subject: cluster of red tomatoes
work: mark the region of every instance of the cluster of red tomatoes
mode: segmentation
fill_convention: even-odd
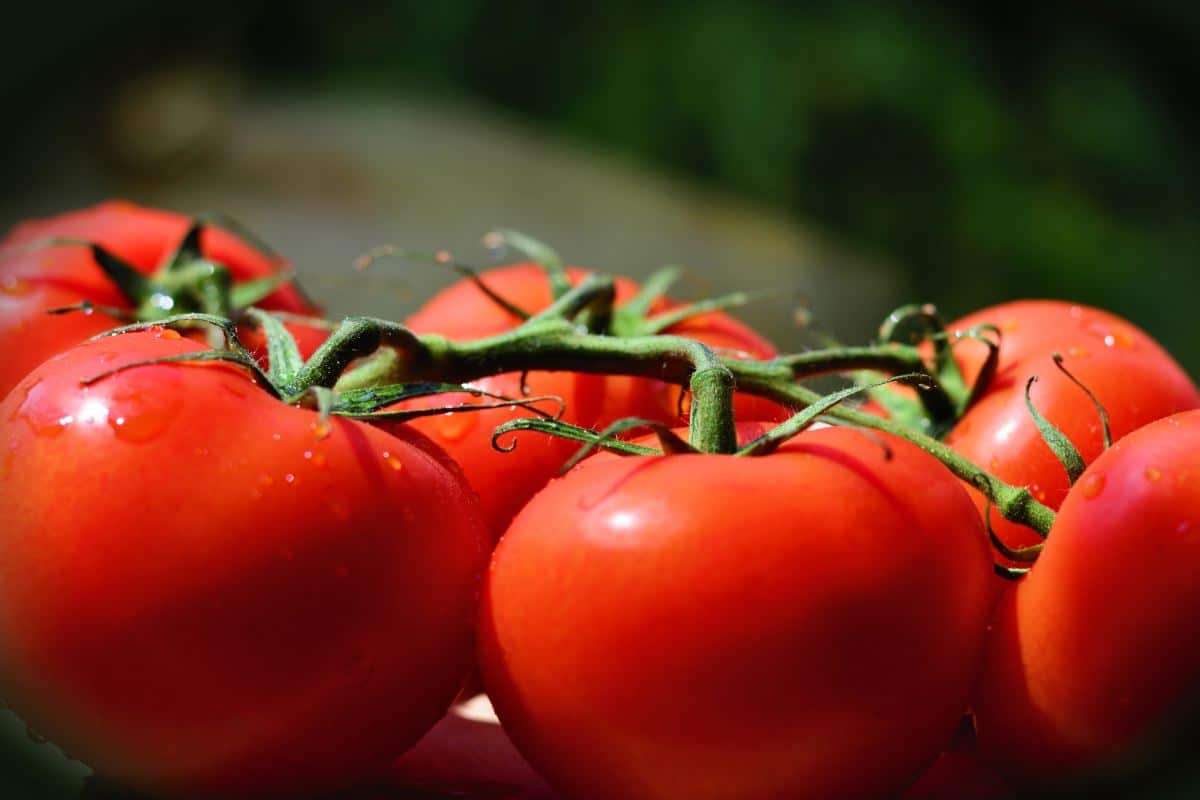
[[[556,479],[579,444],[525,430],[508,453],[493,447],[492,430],[529,410],[505,406],[378,424],[280,401],[259,372],[225,361],[187,361],[212,348],[204,336],[170,326],[89,339],[148,309],[205,311],[211,297],[188,295],[175,276],[215,274],[227,300],[242,285],[258,307],[280,313],[304,358],[318,349],[331,328],[286,277],[286,264],[227,231],[164,212],[113,203],[16,228],[0,254],[0,627],[0,694],[30,725],[109,778],[165,796],[295,796],[373,784],[438,721],[477,671],[514,745],[561,798],[1007,797],[1125,765],[1200,697],[1200,392],[1161,346],[1126,321],[1095,309],[1051,301],[1010,303],[973,314],[947,329],[998,331],[998,362],[984,344],[965,337],[953,351],[966,381],[988,381],[944,439],[956,452],[1059,512],[1035,563],[1014,582],[996,576],[997,555],[987,530],[1014,551],[1042,541],[1037,533],[1002,519],[927,451],[900,437],[837,426],[803,432],[764,456],[595,454]],[[502,396],[555,395],[568,422],[596,430],[627,416],[686,427],[684,390],[653,379],[562,371],[484,376],[472,386]],[[522,319],[464,280],[435,297],[405,323],[414,332],[468,341],[514,329]],[[668,329],[737,360],[772,359],[773,346],[722,311],[682,317]],[[483,273],[488,287],[515,308],[536,312],[552,303],[543,269],[527,263]],[[790,412],[759,397],[736,396],[738,441],[760,437]],[[1028,410],[1031,404],[1063,433],[1089,466],[1072,481]],[[288,354],[245,325],[241,337],[263,366]],[[487,403],[466,392],[404,401],[408,409]],[[629,302],[639,287],[619,279],[615,304]],[[645,309],[652,318],[680,307],[659,297]],[[46,310],[86,303],[78,314],[48,315]]]

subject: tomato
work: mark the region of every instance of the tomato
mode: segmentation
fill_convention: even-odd
[[[997,326],[1002,333],[997,374],[990,387],[949,433],[946,442],[964,456],[1010,484],[1028,487],[1038,501],[1058,509],[1070,488],[1067,473],[1042,438],[1025,404],[1025,385],[1030,375],[1039,376],[1030,395],[1039,412],[1066,434],[1089,464],[1104,450],[1101,420],[1089,397],[1056,368],[1051,354],[1060,353],[1068,370],[1095,394],[1109,415],[1113,436],[1119,438],[1147,423],[1180,411],[1200,407],[1200,393],[1181,367],[1152,338],[1128,322],[1097,309],[1055,301],[1021,301],[977,312],[949,326],[960,331],[986,322]],[[1031,545],[1040,539],[1030,530],[1005,520],[993,509],[990,521],[1000,538],[1013,547]],[[966,374],[972,381],[987,353],[984,344],[965,341],[954,350]],[[971,492],[981,512],[986,505],[982,494]]]
[[[1158,420],[1125,437],[1093,462],[1064,501],[1038,561],[1001,601],[988,642],[985,664],[974,703],[981,746],[999,767],[1025,785],[1056,782],[1088,770],[1112,767],[1131,756],[1140,742],[1200,698],[1200,509],[1200,410]]]
[[[506,437],[505,444],[517,443],[512,452],[502,453],[492,447],[491,431],[516,415],[529,416],[529,411],[498,409],[416,420],[412,424],[448,451],[461,465],[478,494],[497,539],[526,501],[552,478],[577,448],[578,444],[531,433]],[[524,389],[531,395],[554,395],[565,401],[564,419],[577,425],[601,428],[622,417],[640,417],[672,423],[682,423],[680,387],[649,379],[561,372],[531,372],[526,376]],[[469,280],[461,281],[440,292],[405,322],[416,333],[438,333],[457,341],[501,334],[521,323],[518,317],[502,309]],[[712,312],[687,320],[671,328],[669,333],[692,337],[733,356],[764,359],[776,354],[771,345],[745,326],[721,312]],[[491,289],[527,312],[539,311],[551,303],[551,291],[545,272],[534,264],[520,264],[484,272],[482,278]],[[757,397],[737,396],[735,409],[740,419],[783,419],[787,412]],[[471,382],[474,387],[509,398],[522,396],[521,375],[513,373]],[[470,395],[443,395],[406,403],[407,408],[490,402]],[[620,305],[636,295],[637,285],[624,277],[616,279],[616,303]],[[588,272],[571,267],[567,273],[577,284]],[[664,299],[653,308],[659,312],[678,305]],[[554,406],[540,406],[551,412]]]
[[[256,386],[244,369],[226,364],[161,364],[130,369],[84,387],[79,381],[126,363],[205,349],[169,329],[84,342],[32,371],[0,405],[0,647],[0,693],[28,723],[105,776],[154,793],[210,796],[310,792],[368,779],[440,719],[473,664],[472,633],[487,539],[476,500],[464,481],[427,453],[431,445],[399,425],[391,432],[339,417],[322,424],[316,412],[282,404]]]
[[[996,771],[980,754],[973,727],[969,718],[965,718],[949,746],[915,784],[902,795],[903,800],[961,800],[966,797],[972,800],[1011,800],[1017,795]]]
[[[769,456],[753,458],[703,455],[590,459],[543,490],[519,513],[495,550],[481,605],[479,648],[484,683],[506,730],[525,757],[564,795],[574,798],[740,798],[875,797],[904,789],[932,762],[962,716],[989,610],[990,559],[979,516],[955,478],[925,453],[900,440],[888,440],[889,450],[857,431],[830,428],[803,434]]]
[[[122,324],[100,312],[49,316],[45,310],[74,305],[86,300],[100,306],[130,309],[130,304],[96,264],[89,249],[76,246],[34,246],[49,238],[70,238],[98,244],[144,273],[151,273],[179,244],[191,223],[186,216],[116,201],[46,219],[22,223],[13,229],[0,246],[0,348],[7,356],[0,365],[0,396],[6,394],[24,375],[47,358],[84,339]],[[207,228],[201,238],[201,248],[207,258],[227,267],[235,281],[262,279],[278,274],[283,265],[222,229]],[[263,308],[309,314],[318,313],[293,284],[282,285],[260,303]],[[294,329],[305,352],[311,352],[324,337],[301,327]]]

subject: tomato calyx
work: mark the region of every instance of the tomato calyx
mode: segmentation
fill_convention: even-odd
[[[96,265],[115,286],[130,308],[124,309],[99,306],[86,302],[50,311],[54,313],[100,311],[122,321],[159,322],[178,314],[195,312],[230,317],[262,300],[285,284],[292,284],[299,290],[294,274],[281,258],[258,238],[234,221],[219,215],[203,215],[194,218],[177,245],[169,251],[155,270],[148,274],[137,269],[115,253],[95,242],[67,237],[51,237],[27,245],[28,250],[52,247],[80,247],[88,249]],[[207,229],[219,229],[235,234],[267,259],[279,265],[279,273],[254,280],[235,282],[229,267],[204,256],[200,240]]]
[[[981,325],[962,331],[948,331],[935,307],[930,304],[910,304],[899,308],[890,313],[880,327],[877,339],[878,346],[905,344],[914,348],[924,343],[932,344],[932,389],[921,393],[914,399],[875,387],[870,394],[892,417],[940,439],[981,396],[994,378],[999,360],[1000,329],[991,325]],[[963,340],[978,340],[989,349],[975,382],[968,386],[953,353],[954,347]],[[855,379],[861,386],[875,378],[870,372],[860,372]]]
[[[319,428],[327,431],[329,417],[333,415],[362,420],[400,422],[431,415],[461,413],[504,407],[522,407],[546,419],[558,419],[564,408],[561,398],[549,394],[513,399],[468,385],[429,381],[420,381],[338,391],[331,388],[330,372],[335,369],[324,362],[332,361],[343,365],[353,358],[353,352],[369,352],[378,345],[367,330],[384,339],[390,331],[387,325],[375,326],[364,323],[349,326],[349,334],[343,333],[342,345],[333,347],[331,352],[322,347],[306,361],[302,358],[294,338],[274,313],[252,308],[246,311],[247,318],[262,326],[267,340],[270,366],[266,371],[242,344],[233,321],[221,317],[199,313],[177,315],[157,323],[135,323],[100,334],[96,339],[144,330],[161,330],[166,327],[189,327],[198,323],[210,326],[222,335],[223,347],[136,361],[81,379],[82,385],[91,385],[120,372],[153,364],[219,361],[238,365],[250,371],[257,386],[285,404],[313,408],[319,412]],[[464,393],[491,399],[495,402],[387,411],[387,407],[406,400],[447,393]],[[557,404],[557,410],[553,414],[539,407],[538,403]]]

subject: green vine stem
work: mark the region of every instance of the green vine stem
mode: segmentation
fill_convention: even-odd
[[[991,501],[1006,519],[1029,527],[1044,537],[1048,534],[1055,517],[1055,512],[1035,499],[1027,488],[1009,485],[966,459],[938,440],[891,420],[846,407],[838,406],[824,412],[829,416],[858,426],[893,434],[918,446],[936,458],[958,477],[974,486]],[[791,407],[800,408],[819,402],[822,398],[821,394],[801,385],[764,379],[752,370],[743,370],[738,362],[729,362],[741,391],[759,395]]]

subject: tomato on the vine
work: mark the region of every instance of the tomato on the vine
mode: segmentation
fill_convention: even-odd
[[[1086,771],[1112,768],[1136,753],[1135,748],[1200,698],[1200,501],[1200,411],[1190,411],[1156,421],[1126,436],[1092,463],[1066,497],[1036,564],[1001,600],[988,640],[983,670],[974,701],[981,746],[997,766],[1027,786],[1059,782]]]
[[[990,606],[990,559],[979,516],[956,479],[931,457],[904,441],[834,428],[805,433],[764,458],[694,455],[589,459],[539,493],[516,517],[493,554],[481,607],[479,649],[485,686],[506,729],[523,754],[554,785],[572,798],[738,798],[875,797],[904,789],[935,759],[964,711]],[[751,425],[742,438],[763,430]]]
[[[529,411],[508,408],[415,420],[412,424],[448,451],[461,465],[480,498],[496,537],[528,499],[551,479],[579,445],[536,434],[515,434],[516,448],[503,454],[492,448],[491,433],[497,426]],[[623,417],[639,417],[673,424],[686,423],[686,400],[680,387],[652,379],[565,372],[531,372],[524,376],[512,373],[472,381],[472,386],[501,396],[551,395],[562,399],[565,409],[563,419],[578,425],[601,428]],[[455,341],[498,335],[518,325],[522,319],[500,307],[470,280],[461,280],[436,295],[405,322],[416,333],[439,333]],[[723,312],[709,312],[679,322],[664,333],[694,338],[731,357],[763,359],[776,354],[772,346],[752,330]],[[480,277],[490,289],[517,307],[533,314],[553,301],[546,271],[534,264],[519,264],[483,272]],[[756,397],[739,395],[734,404],[739,419],[779,420],[787,415],[779,406]],[[443,395],[405,404],[408,408],[489,402],[469,395]],[[619,306],[635,296],[639,287],[629,279],[617,278],[615,304]],[[677,307],[678,303],[660,298],[650,309],[655,313]],[[588,273],[584,269],[568,268],[567,275],[576,284]]]
[[[197,352],[207,348],[170,330],[152,329],[87,342],[65,351],[29,374],[0,405],[0,597],[0,693],[26,722],[107,777],[147,791],[192,796],[308,792],[367,780],[437,722],[473,665],[472,633],[487,539],[476,499],[463,480],[428,453],[431,445],[400,425],[388,432],[367,424],[281,403],[258,386],[243,367],[222,363],[160,363],[127,369],[85,386],[80,382],[132,362]]]
[[[0,396],[6,394],[22,377],[47,358],[87,338],[122,324],[100,311],[49,316],[45,311],[90,302],[96,306],[132,311],[131,303],[98,265],[88,247],[68,244],[49,245],[50,240],[72,240],[98,245],[141,272],[149,275],[181,243],[192,222],[184,215],[115,201],[42,220],[29,221],[16,226],[0,244],[0,350],[7,355],[0,363]],[[207,259],[228,269],[235,284],[279,276],[287,265],[223,229],[207,226],[200,237],[200,250]],[[318,312],[293,283],[280,285],[258,303],[264,308],[310,315]],[[293,330],[303,351],[312,352],[324,336],[323,332],[296,325]]]
[[[1180,411],[1200,407],[1200,393],[1182,368],[1148,335],[1120,317],[1093,308],[1057,301],[1020,301],[982,310],[951,324],[949,330],[966,330],[984,323],[1000,329],[998,372],[987,390],[954,427],[945,440],[954,450],[1010,484],[1028,487],[1037,501],[1058,509],[1071,486],[1062,464],[1043,440],[1025,403],[1025,386],[1030,376],[1038,376],[1030,394],[1035,408],[1068,437],[1088,464],[1104,450],[1101,417],[1087,394],[1056,367],[1052,355],[1061,354],[1065,368],[1094,394],[1109,416],[1113,438],[1119,438],[1152,421]],[[1039,539],[1031,530],[1007,521],[993,508],[990,522],[1001,539],[1013,548],[1035,544]],[[988,349],[981,343],[965,340],[954,351],[968,381],[975,380]],[[971,491],[982,512],[986,502],[980,493]]]

